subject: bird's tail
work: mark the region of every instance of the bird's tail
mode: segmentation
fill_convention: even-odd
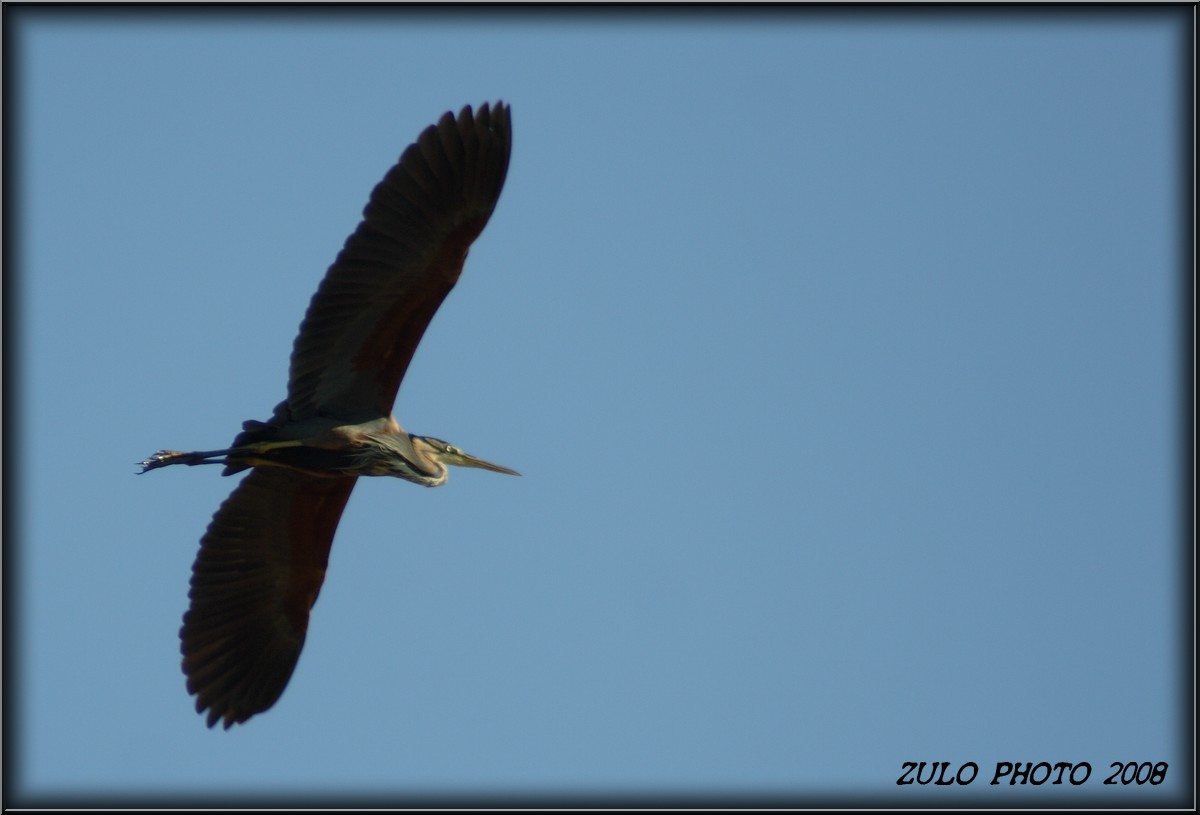
[[[258,443],[279,441],[279,428],[274,425],[254,420],[247,420],[242,424],[243,429],[234,440],[232,448],[242,448]],[[222,472],[223,477],[241,472],[252,466],[251,464],[235,460],[228,462]]]

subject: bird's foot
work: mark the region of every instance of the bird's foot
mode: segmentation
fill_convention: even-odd
[[[189,454],[180,451],[160,450],[147,459],[138,463],[141,468],[139,474],[143,474],[153,469],[180,462],[184,458]]]

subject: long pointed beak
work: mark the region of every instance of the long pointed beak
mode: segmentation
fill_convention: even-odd
[[[447,463],[465,467],[473,467],[515,476],[520,476],[519,472],[481,459],[464,453],[460,453],[452,458],[447,460]]]

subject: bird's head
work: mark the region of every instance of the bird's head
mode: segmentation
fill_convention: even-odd
[[[516,476],[521,475],[514,470],[483,460],[465,453],[460,449],[442,440],[436,438],[411,434],[410,437],[414,450],[426,458],[444,465],[449,465],[478,468]]]

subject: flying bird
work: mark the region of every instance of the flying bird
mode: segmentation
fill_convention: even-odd
[[[500,102],[445,115],[421,134],[372,192],[360,222],[327,272],[307,310],[293,348],[286,396],[266,422],[247,421],[228,449],[187,452],[160,450],[141,463],[142,473],[169,465],[224,464],[224,475],[251,470],[215,514],[202,539],[191,577],[190,604],[180,631],[183,673],[209,728],[222,720],[226,729],[270,708],[285,690],[304,644],[310,612],[323,583],[331,544],[344,507],[359,476],[393,476],[433,488],[447,481],[447,464],[519,475],[513,470],[476,458],[440,439],[407,433],[391,414],[398,389],[424,331],[462,272],[469,247],[488,223],[504,184],[511,150],[510,108]]]

